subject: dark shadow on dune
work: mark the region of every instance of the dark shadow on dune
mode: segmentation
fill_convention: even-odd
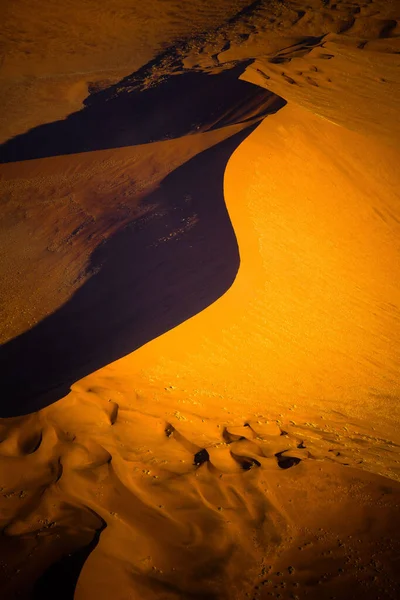
[[[179,137],[195,132],[216,129],[230,124],[248,120],[255,116],[260,118],[282,107],[285,103],[282,99],[268,91],[249,84],[238,79],[245,69],[247,62],[215,75],[196,72],[183,73],[161,79],[152,87],[143,89],[128,78],[104,91],[88,97],[85,108],[71,115],[66,119],[37,127],[4,143],[0,148],[0,162],[4,163],[142,144]]]
[[[90,543],[66,555],[56,562],[51,565],[39,578],[34,585],[30,598],[33,600],[43,600],[47,598],[56,598],[59,600],[73,600],[77,583],[83,567],[88,557],[98,545],[102,531],[108,526],[101,518],[102,524],[99,529],[95,531],[92,539]]]
[[[98,272],[81,287],[67,303],[32,329],[3,345],[0,351],[0,364],[2,375],[1,417],[13,416],[32,412],[59,399],[68,393],[72,383],[93,371],[131,352],[207,307],[224,293],[234,281],[239,265],[239,254],[236,239],[225,205],[223,193],[223,177],[228,158],[253,128],[249,128],[209,150],[200,154],[168,176],[157,190],[148,196],[144,202],[158,207],[121,231],[94,252],[91,267]]]
[[[228,158],[261,118],[277,111],[287,103],[283,99],[266,90],[237,79],[247,65],[242,64],[215,76],[198,73],[175,75],[147,90],[132,89],[132,78],[127,78],[118,84],[88,99],[86,108],[62,121],[39,127],[4,144],[1,150],[3,162],[138,144],[226,126],[238,122],[244,124],[242,132],[198,155],[165,178],[158,189],[147,196],[142,203],[148,205],[145,215],[118,232],[93,253],[89,271],[95,273],[73,296],[67,303],[30,330],[0,347],[0,369],[2,374],[1,417],[21,415],[37,410],[63,397],[75,381],[131,352],[201,311],[225,293],[234,280],[239,266],[239,254],[236,240],[224,202],[223,177]]]

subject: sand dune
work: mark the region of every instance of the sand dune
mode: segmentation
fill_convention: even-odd
[[[163,48],[223,23],[230,16],[234,16],[244,3],[240,0],[221,0],[217,5],[211,0],[188,4],[183,12],[179,1],[152,0],[146,4],[121,0],[110,0],[100,8],[95,0],[83,0],[79,3],[69,0],[60,5],[52,0],[43,0],[39,12],[36,6],[25,0],[19,0],[1,6],[3,26],[1,72],[2,95],[1,138],[2,142],[17,134],[23,133],[35,126],[64,118],[72,112],[79,109],[90,91],[112,85],[153,59]],[[157,28],[154,27],[154,14],[157,14]]]
[[[193,3],[183,12],[178,2],[152,2],[144,7],[114,0],[101,11],[91,2],[61,6],[45,1],[41,15],[21,0],[6,9],[3,77],[7,118],[2,131],[1,164],[2,215],[1,236],[2,313],[0,455],[0,586],[2,598],[245,600],[396,599],[398,595],[400,472],[399,400],[399,252],[398,8],[395,2],[296,1]]]
[[[34,196],[33,219],[25,217],[15,221],[13,238],[4,258],[4,270],[15,290],[14,305],[8,304],[7,336],[20,332],[28,318],[37,320],[50,307],[42,304],[42,297],[59,310],[2,346],[0,353],[6,379],[4,383],[8,398],[3,407],[3,416],[22,414],[38,408],[65,395],[76,379],[130,352],[206,307],[227,290],[236,275],[239,261],[236,241],[223,200],[223,175],[228,158],[252,126],[261,119],[253,108],[256,99],[261,113],[276,111],[283,102],[274,96],[247,83],[237,81],[237,124],[230,124],[236,106],[230,86],[231,112],[224,123],[224,107],[220,106],[222,117],[215,110],[209,131],[173,140],[130,147],[125,151],[88,153],[88,158],[73,154],[72,159],[53,157],[43,164],[39,161],[11,164],[3,168],[7,178],[3,185],[9,194],[8,213],[12,215]],[[33,252],[45,277],[50,267],[55,270],[51,283],[60,285],[48,300],[48,287],[32,289],[31,313],[16,322],[17,300],[25,307],[27,282],[15,277],[15,266],[7,261],[14,241],[16,262],[21,259],[18,229],[33,227],[41,230],[40,237],[35,235],[37,245]],[[41,222],[43,201],[51,206],[45,228]],[[21,168],[26,178],[24,189],[19,190]],[[220,142],[218,151],[200,152]],[[54,303],[67,300],[60,308]],[[21,363],[25,365],[23,375],[20,368]],[[52,364],[50,379],[48,364]],[[37,278],[38,269],[31,276]]]

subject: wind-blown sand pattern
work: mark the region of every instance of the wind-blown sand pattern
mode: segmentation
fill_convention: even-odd
[[[400,553],[399,316],[400,213],[399,192],[399,6],[397,2],[277,1],[194,3],[183,10],[181,3],[154,1],[143,7],[112,1],[103,10],[85,1],[79,10],[45,1],[41,19],[21,0],[7,9],[2,74],[6,115],[0,149],[2,205],[0,270],[2,277],[0,468],[0,589],[2,598],[246,600],[394,599],[400,595],[398,567]]]

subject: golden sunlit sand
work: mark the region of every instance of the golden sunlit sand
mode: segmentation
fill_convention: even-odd
[[[81,9],[44,3],[42,20],[21,0],[8,9],[2,79],[6,88],[1,171],[2,208],[1,237],[2,314],[0,456],[0,587],[2,599],[31,598],[146,600],[397,599],[399,595],[400,413],[398,408],[400,351],[399,296],[400,232],[398,114],[398,2],[308,2],[195,2],[184,10],[177,2],[109,3],[104,11],[85,1]]]

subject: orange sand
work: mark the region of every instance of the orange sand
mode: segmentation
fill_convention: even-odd
[[[48,121],[44,116],[49,98],[41,82],[45,69],[63,73],[59,91],[80,71],[83,100],[90,70],[97,73],[106,56],[118,79],[143,65],[163,43],[173,43],[178,35],[195,36],[142,74],[139,84],[133,77],[90,97],[88,115],[107,106],[122,106],[127,94],[146,94],[157,108],[164,100],[168,125],[178,131],[131,145],[112,142],[96,149],[59,152],[1,165],[1,188],[4,199],[1,238],[3,377],[0,429],[0,587],[3,598],[141,599],[145,600],[396,599],[399,592],[400,433],[399,428],[399,191],[397,3],[260,2],[229,20],[246,3],[193,4],[185,17],[176,2],[153,2],[136,25],[148,46],[130,63],[131,42],[127,7],[116,7],[116,22],[105,12],[95,28],[104,36],[91,52],[78,51],[65,76],[66,55],[73,39],[89,44],[84,22],[65,16],[69,39],[58,29],[53,42],[60,64],[34,55],[26,67],[45,97],[24,122],[20,105],[7,121],[3,139],[22,133],[4,152],[26,152],[37,134],[26,130],[75,111],[62,100]],[[186,112],[193,110],[193,122],[184,130],[184,111],[168,103],[168,75],[181,78],[188,72],[228,78],[243,59],[242,86],[232,88],[230,109],[213,100],[218,81],[179,98]],[[21,39],[6,60],[3,75],[20,94]],[[26,14],[34,38],[40,40],[39,25],[21,1],[10,11],[8,31],[22,31],[18,14]],[[276,105],[254,83],[288,100],[287,106]],[[218,28],[200,39],[197,32],[212,26]],[[126,124],[137,136],[141,120]],[[55,10],[48,1],[49,22],[53,23]],[[162,24],[156,31],[154,13]]]

